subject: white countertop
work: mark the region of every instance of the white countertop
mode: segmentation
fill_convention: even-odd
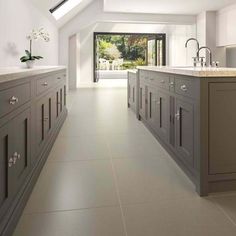
[[[178,67],[160,66],[162,67],[156,66],[140,66],[136,68],[138,69],[152,71],[167,73],[183,75],[198,77],[236,77],[236,68],[223,68],[203,67],[205,68],[197,67]]]
[[[0,67],[0,83],[1,83],[18,79],[22,78],[27,77],[38,75],[50,72],[52,72],[62,70],[67,68],[64,66],[35,66],[35,67],[31,69],[18,67]]]
[[[126,71],[132,73],[136,74],[138,70],[136,69],[129,69]]]

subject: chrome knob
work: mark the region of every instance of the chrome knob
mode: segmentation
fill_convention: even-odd
[[[19,160],[21,159],[21,155],[19,153],[17,156],[18,161]]]
[[[11,157],[8,162],[8,167],[11,168],[14,164],[13,158]]]
[[[182,91],[186,92],[188,90],[186,85],[183,85],[180,87]]]
[[[169,85],[170,87],[174,87],[174,82],[170,82]]]
[[[19,99],[17,97],[13,96],[12,96],[9,101],[10,104],[13,105],[14,105],[19,102]]]
[[[46,87],[47,85],[48,87],[48,83],[46,82],[45,81],[42,85]]]
[[[175,114],[176,121],[177,119],[179,122],[180,119],[180,113],[179,112]]]
[[[15,165],[18,159],[18,153],[16,151],[13,155],[13,164]]]

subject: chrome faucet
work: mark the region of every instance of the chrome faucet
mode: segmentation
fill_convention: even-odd
[[[212,66],[213,65],[212,56],[212,52],[210,48],[205,46],[200,48],[199,49],[197,53],[197,57],[199,58],[200,51],[203,49],[206,49],[208,51],[209,55],[209,66]]]
[[[189,41],[196,41],[197,45],[197,52],[199,51],[200,47],[199,41],[195,38],[190,38],[186,41],[185,46],[186,49],[188,46]],[[196,67],[198,62],[199,62],[199,54],[198,52],[196,56],[197,57],[193,57],[194,61],[193,64],[194,62],[194,67]]]

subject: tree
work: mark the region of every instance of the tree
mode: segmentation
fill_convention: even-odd
[[[116,45],[112,44],[112,46],[105,49],[104,53],[107,58],[105,59],[112,60],[119,59],[121,56],[121,52],[117,49]]]

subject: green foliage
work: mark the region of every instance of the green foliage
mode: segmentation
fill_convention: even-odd
[[[44,58],[41,56],[32,56],[30,51],[26,50],[25,51],[26,55],[20,58],[21,62],[26,62],[30,60],[39,60]]]
[[[109,60],[113,60],[114,59],[114,55],[112,56],[108,53],[107,55],[107,51],[110,51],[110,48],[113,48],[113,53],[114,51],[114,45],[120,53],[120,57],[124,59],[125,61],[129,61],[131,60],[135,61],[138,59],[142,59],[144,62],[146,57],[147,37],[141,37],[137,35],[100,35],[98,36],[99,46],[99,57],[102,58]],[[118,55],[117,51],[115,55]]]

